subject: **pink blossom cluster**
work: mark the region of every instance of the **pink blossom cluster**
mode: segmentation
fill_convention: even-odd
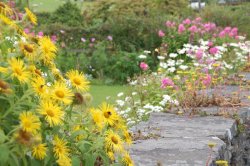
[[[146,71],[149,67],[147,63],[143,62],[140,63],[140,68],[144,71]]]
[[[209,22],[202,22],[202,18],[198,17],[193,20],[192,20],[188,18],[184,20],[179,24],[171,21],[167,21],[165,24],[168,29],[178,31],[179,34],[185,33],[196,34],[204,35],[208,35],[212,38],[218,37],[222,38],[224,37],[228,37],[237,39],[238,33],[238,28],[234,27],[227,27],[223,29],[222,30],[219,26],[218,28],[215,23]],[[166,32],[162,31],[164,30],[159,30],[158,32],[158,36],[161,37],[165,36]]]
[[[163,80],[162,78],[161,87],[162,88],[166,88],[168,86],[174,87],[175,85],[173,81],[169,78],[164,78]]]
[[[228,36],[233,38],[237,38],[238,34],[238,28],[234,27],[234,28],[229,27],[225,27],[222,31],[221,30],[218,36],[221,38]]]
[[[45,34],[41,31],[36,34],[33,30],[32,33],[30,28],[25,28],[24,31],[25,33],[33,37],[35,37],[35,36],[39,38],[43,37],[44,35]],[[51,35],[50,37],[52,41],[53,43],[54,41],[54,43],[58,40],[56,35]]]

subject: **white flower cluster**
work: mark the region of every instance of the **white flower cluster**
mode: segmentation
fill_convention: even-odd
[[[188,66],[187,65],[183,65],[184,61],[185,60],[179,59],[174,59],[179,55],[176,53],[170,53],[169,55],[170,59],[169,57],[165,63],[164,59],[165,61],[165,57],[164,56],[160,56],[156,57],[160,60],[159,67],[160,67],[164,69],[170,73],[174,73],[178,68],[182,70],[187,70],[188,68]]]
[[[144,104],[140,101],[138,94],[138,92],[132,92],[130,96],[123,95],[125,94],[121,92],[116,96],[120,99],[116,100],[116,109],[119,114],[124,118],[126,119],[128,125],[132,126],[141,121],[144,119],[145,119],[145,117],[154,112],[160,112],[164,111],[164,110],[168,104],[170,105],[174,105],[178,106],[179,104],[179,102],[171,97],[172,96],[166,95],[166,94],[162,96],[162,100],[157,104],[158,103],[153,104],[149,103]]]
[[[250,52],[250,46],[249,42],[244,42],[234,43],[224,44],[221,46],[216,46],[217,51],[214,55],[209,52],[209,50],[208,41],[200,40],[198,45],[184,44],[183,48],[179,50],[178,49],[178,53],[184,54],[188,57],[192,59],[193,59],[193,65],[196,67],[200,66],[201,67],[206,68],[210,70],[214,70],[213,64],[219,64],[220,68],[224,70],[228,69],[232,69],[237,66],[240,66],[241,64],[246,62]],[[233,49],[234,50],[236,57],[237,58],[234,58],[228,62],[224,61],[224,57],[228,52],[228,51]],[[200,55],[201,54],[202,54],[200,58],[197,58],[197,52],[201,51]],[[186,67],[180,66],[181,69],[187,69]]]
[[[179,102],[178,101],[174,99],[174,100],[168,95],[163,95],[163,99],[159,104],[162,106],[166,106],[168,102],[169,103],[173,104],[177,106],[179,105]]]

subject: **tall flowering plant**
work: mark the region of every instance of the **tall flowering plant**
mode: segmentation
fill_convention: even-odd
[[[168,53],[172,53],[177,52],[178,49],[181,49],[184,44],[189,43],[193,44],[197,44],[200,39],[207,40],[216,45],[221,45],[224,43],[234,42],[234,41],[238,40],[238,28],[234,27],[227,27],[223,28],[221,27],[217,27],[215,23],[209,22],[203,22],[201,18],[199,17],[192,20],[188,18],[184,20],[179,23],[168,21],[166,23],[166,29],[164,30],[159,30],[158,35],[163,38],[163,42],[162,46],[167,48],[166,49],[167,54]]]
[[[58,165],[62,166],[73,165],[111,165],[119,163],[122,165],[132,165],[134,164],[124,146],[131,143],[131,137],[123,120],[115,111],[111,105],[104,103],[98,108],[88,108],[91,97],[88,93],[89,83],[82,72],[75,70],[71,70],[64,74],[59,70],[54,62],[58,49],[49,36],[38,36],[30,35],[24,32],[22,26],[30,24],[36,25],[37,21],[36,17],[30,10],[26,8],[22,18],[14,17],[19,15],[14,10],[4,3],[0,2],[0,109],[1,113],[0,118],[0,153],[1,164],[8,165]]]

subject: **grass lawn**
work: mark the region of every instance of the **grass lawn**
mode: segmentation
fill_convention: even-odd
[[[90,92],[93,97],[93,103],[92,101],[93,106],[97,106],[101,104],[104,101],[106,101],[106,97],[110,96],[109,100],[107,100],[107,102],[112,104],[117,98],[117,94],[121,92],[126,92],[128,88],[126,86],[118,85],[114,85],[110,86],[106,85],[91,85]]]
[[[31,7],[32,11],[37,12],[51,12],[55,11],[58,7],[67,1],[68,0],[31,0],[30,3],[30,9]],[[73,0],[70,1],[77,3],[78,7],[82,9],[84,9],[84,6],[88,5],[90,5],[88,4],[92,2],[76,2]]]

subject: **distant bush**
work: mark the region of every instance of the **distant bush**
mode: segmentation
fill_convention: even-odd
[[[130,0],[112,0],[108,1],[104,0],[100,0],[95,2],[88,8],[84,12],[85,22],[87,27],[92,28],[98,32],[106,35],[111,34],[114,38],[114,42],[120,46],[122,50],[130,51],[144,49],[153,49],[160,44],[160,40],[157,35],[157,30],[164,25],[164,21],[170,17],[178,17],[182,15],[187,11],[188,11],[187,7],[188,5],[187,0],[154,0],[150,1],[144,0],[136,0],[138,1]],[[97,27],[93,25],[99,25]]]
[[[68,1],[58,8],[55,12],[51,13],[46,12],[40,13],[37,14],[38,18],[39,22],[40,20],[40,25],[45,25],[57,23],[60,23],[70,27],[79,26],[83,24],[83,18],[81,12],[81,11],[77,6],[77,5]]]
[[[214,22],[219,26],[236,26],[240,29],[238,30],[246,34],[249,39],[250,37],[250,4],[249,2],[247,3],[243,3],[242,5],[234,6],[224,6],[214,5],[216,4],[209,5],[201,12],[201,16],[208,21],[210,21]]]
[[[69,1],[67,2],[61,6],[52,14],[50,19],[52,23],[53,23],[57,22],[62,23],[69,26],[77,26],[82,24],[83,20],[83,18],[81,14],[81,10],[74,4]]]
[[[140,53],[138,52],[131,53],[112,48],[112,42],[100,41],[102,42],[97,42],[89,47],[88,48],[88,44],[84,49],[80,51],[75,50],[65,51],[67,50],[62,51],[62,56],[57,58],[57,63],[59,67],[62,72],[66,71],[72,67],[79,70],[83,71],[88,74],[91,74],[93,78],[101,80],[107,80],[111,83],[126,83],[127,79],[133,77],[141,72],[139,65],[142,60],[139,57]],[[147,56],[147,60],[144,60],[150,67],[151,70],[156,70],[157,63],[153,56]]]
[[[69,2],[60,7],[53,13],[40,13],[38,16],[39,22],[45,23],[37,28],[37,31],[42,31],[46,34],[57,36],[57,43],[63,47],[62,51],[64,52],[57,62],[62,71],[66,71],[70,66],[74,68],[78,67],[87,73],[92,74],[94,78],[107,79],[121,83],[126,82],[127,78],[131,77],[140,72],[139,64],[140,60],[138,57],[143,50],[153,50],[161,44],[161,39],[157,34],[158,29],[165,26],[164,21],[168,19],[177,19],[189,11],[187,7],[187,0],[154,0],[150,1],[146,0],[125,0],[112,0],[108,1],[104,0],[92,2],[90,6],[85,8],[82,15],[79,9],[73,4]],[[147,62],[153,71],[156,63],[153,57],[149,57]],[[113,37],[112,44],[106,39],[109,34]],[[93,43],[89,40],[94,37],[97,40]]]

